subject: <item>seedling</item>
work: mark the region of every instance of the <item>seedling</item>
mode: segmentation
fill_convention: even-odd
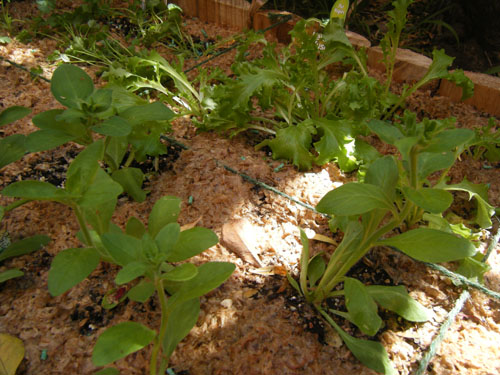
[[[156,293],[161,309],[161,324],[157,332],[141,324],[133,322],[120,323],[107,329],[97,340],[92,357],[93,363],[98,366],[104,366],[143,348],[153,342],[149,373],[153,375],[164,374],[167,368],[170,357],[178,343],[185,337],[196,323],[200,309],[199,297],[222,284],[232,273],[235,268],[234,264],[222,262],[209,262],[198,267],[185,261],[217,243],[219,238],[209,229],[198,227],[184,229],[177,223],[181,202],[178,198],[169,196],[162,198],[156,202],[150,215],[147,230],[137,218],[130,218],[125,233],[119,232],[107,233],[102,236],[102,243],[114,262],[122,267],[115,279],[116,284],[120,286],[139,280],[127,293],[127,297],[134,301],[144,303]]]
[[[390,374],[394,372],[384,348],[378,343],[351,337],[338,326],[329,314],[336,314],[352,322],[366,335],[373,336],[380,330],[382,321],[377,312],[377,305],[397,313],[408,320],[418,322],[425,321],[429,315],[425,308],[410,298],[403,287],[365,286],[359,281],[345,276],[347,272],[372,248],[379,246],[395,248],[417,260],[436,263],[471,259],[477,253],[474,245],[468,240],[454,233],[454,229],[442,216],[454,199],[449,190],[464,190],[476,199],[478,209],[474,222],[483,228],[492,226],[490,218],[494,211],[492,206],[487,203],[484,186],[464,182],[450,186],[446,182],[446,174],[457,158],[474,136],[472,130],[452,128],[453,120],[427,120],[417,123],[414,115],[407,113],[400,123],[392,124],[376,119],[368,123],[369,128],[384,141],[397,147],[400,154],[400,159],[390,156],[380,157],[369,166],[362,182],[350,182],[331,191],[322,198],[316,207],[318,211],[332,216],[330,223],[332,230],[342,230],[343,238],[326,264],[321,256],[310,257],[309,244],[305,233],[301,230],[303,249],[300,262],[301,267],[299,283],[289,277],[290,282],[321,314],[333,326],[356,357],[367,366],[379,372]],[[347,313],[325,308],[323,303],[327,298],[345,297]],[[402,234],[390,236],[396,228],[403,230]],[[432,173],[434,180],[428,180]]]
[[[169,121],[175,114],[160,102],[149,103],[119,87],[111,87],[95,89],[91,78],[81,69],[73,65],[63,64],[54,73],[51,82],[51,91],[55,98],[68,109],[49,110],[33,117],[33,122],[40,130],[27,136],[26,145],[29,151],[33,152],[51,149],[70,141],[85,145],[89,145],[103,135],[105,148],[104,159],[114,180],[120,183],[126,192],[138,201],[144,201],[145,195],[141,188],[144,176],[140,169],[129,167],[134,158],[139,162],[144,161],[147,156],[157,157],[167,151],[159,136],[170,129]],[[127,151],[130,155],[124,160]]]

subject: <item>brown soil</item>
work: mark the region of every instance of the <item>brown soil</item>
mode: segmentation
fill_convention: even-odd
[[[274,170],[282,161],[272,161],[266,153],[254,151],[252,135],[241,134],[233,139],[210,133],[197,134],[189,119],[181,118],[175,122],[172,136],[190,147],[169,161],[148,183],[149,195],[144,203],[136,203],[125,197],[120,199],[113,221],[122,227],[131,216],[146,220],[155,201],[165,195],[179,196],[184,203],[180,219],[181,226],[199,220],[198,225],[213,229],[220,237],[222,225],[235,218],[246,218],[256,230],[254,244],[266,269],[256,269],[220,243],[193,259],[196,264],[208,261],[229,261],[236,264],[236,271],[224,285],[202,298],[202,310],[196,326],[174,352],[170,365],[180,374],[375,374],[356,360],[334,332],[330,329],[296,296],[283,275],[283,269],[295,273],[301,249],[298,227],[307,228],[331,237],[325,218],[272,192],[252,185],[222,167],[227,165],[313,206],[336,183],[354,178],[343,174],[332,163],[303,174],[287,163],[278,172]],[[75,236],[79,227],[70,209],[57,203],[33,202],[7,213],[1,224],[0,230],[7,230],[14,240],[37,234],[46,234],[53,240],[40,251],[4,262],[0,270],[17,266],[26,273],[23,277],[0,284],[0,333],[8,333],[23,340],[27,352],[17,374],[90,374],[96,371],[90,359],[95,339],[108,327],[122,321],[133,320],[155,328],[159,326],[160,313],[156,299],[144,305],[133,302],[124,303],[109,311],[102,308],[100,303],[105,293],[113,287],[117,267],[102,263],[87,279],[60,297],[52,298],[47,291],[47,276],[52,258],[63,249],[80,246]],[[440,273],[389,249],[376,249],[355,267],[355,275],[366,282],[406,286],[411,295],[434,312],[432,319],[422,324],[408,323],[384,311],[385,328],[376,338],[382,342],[399,374],[413,374],[461,291]],[[430,374],[498,374],[500,370],[500,302],[472,289],[471,296],[456,319],[428,369]],[[50,95],[49,84],[39,80],[33,81],[27,73],[3,62],[0,66],[0,101],[3,108],[13,105],[24,105],[34,110],[30,117],[1,128],[2,136],[18,133],[27,134],[35,130],[30,120],[33,115],[60,105]],[[80,148],[71,144],[53,151],[32,154],[0,171],[0,189],[15,180],[34,177],[36,171],[55,171],[59,176]],[[489,117],[466,105],[453,103],[447,98],[434,96],[428,91],[422,91],[413,96],[408,106],[419,114],[439,118],[455,116],[460,127],[485,126]],[[490,183],[490,202],[497,207],[500,203],[500,168],[465,156],[452,172],[453,181],[460,181],[465,175],[472,183]],[[29,67],[41,66],[49,78],[54,68],[45,59],[56,47],[51,40],[41,40],[25,46],[16,42],[0,47],[1,56]],[[149,347],[116,363],[124,374],[147,374]],[[500,293],[500,255],[498,245],[488,259],[492,269],[485,276],[486,287]],[[232,32],[198,24],[191,19],[189,28],[226,35]],[[332,252],[334,247],[313,241],[312,251]],[[231,62],[231,54],[213,62],[227,68]],[[489,232],[484,232],[483,248],[488,245]],[[53,173],[40,174],[35,178],[48,179]],[[351,326],[342,321],[345,328],[360,336]],[[0,197],[2,206],[11,202],[7,197]],[[45,349],[49,357],[40,359]]]

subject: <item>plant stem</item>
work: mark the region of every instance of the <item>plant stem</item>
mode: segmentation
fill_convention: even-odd
[[[7,212],[23,205],[33,200],[31,199],[20,199],[5,207],[4,206],[4,211]]]
[[[154,281],[156,292],[157,292],[161,308],[161,324],[159,332],[155,339],[151,357],[150,362],[150,375],[164,374],[166,368],[168,364],[168,358],[162,359],[160,365],[160,370],[158,373],[157,368],[158,360],[161,356],[161,351],[163,340],[165,336],[167,327],[169,313],[167,311],[167,300],[164,289],[163,285],[163,281],[158,277]]]
[[[85,239],[87,247],[88,246],[93,246],[93,241],[91,235],[87,226],[84,219],[84,216],[80,209],[77,205],[70,205],[70,207],[72,207],[78,222],[81,230]]]

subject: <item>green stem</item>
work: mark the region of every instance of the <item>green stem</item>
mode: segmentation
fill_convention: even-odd
[[[33,200],[31,199],[20,199],[5,207],[4,206],[4,211],[7,212],[23,205]]]
[[[167,325],[168,321],[169,313],[167,313],[167,298],[164,289],[163,282],[158,276],[155,280],[155,288],[158,295],[161,308],[161,324],[158,336],[156,336],[154,344],[150,361],[150,375],[164,374],[166,368],[168,364],[168,358],[163,358],[160,363],[160,372],[157,371],[158,360],[160,359],[161,355],[161,350],[163,341],[166,334]]]
[[[84,219],[84,216],[79,207],[75,205],[69,205],[72,207],[78,222],[83,235],[85,239],[87,247],[88,246],[94,246],[92,238],[89,230]]]
[[[248,128],[261,131],[274,135],[276,135],[276,132],[274,130],[264,127],[256,125],[252,125]]]

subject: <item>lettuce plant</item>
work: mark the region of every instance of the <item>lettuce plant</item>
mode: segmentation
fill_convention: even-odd
[[[116,231],[102,235],[102,243],[114,262],[122,268],[115,277],[116,284],[122,286],[139,279],[126,295],[131,300],[144,303],[156,293],[161,309],[161,323],[157,332],[141,324],[133,322],[123,322],[109,328],[100,335],[94,348],[92,360],[95,365],[104,366],[143,348],[153,342],[149,373],[153,375],[165,373],[169,359],[176,346],[189,332],[197,320],[200,308],[199,297],[220,285],[231,275],[235,268],[234,264],[222,262],[211,262],[196,266],[185,261],[217,243],[219,238],[210,230],[200,227],[184,229],[177,223],[181,202],[178,198],[169,196],[162,198],[156,202],[150,215],[147,230],[137,218],[130,218],[125,233]]]
[[[336,314],[352,322],[366,335],[374,336],[382,326],[382,321],[377,312],[377,305],[397,313],[408,320],[419,322],[429,318],[426,309],[410,298],[403,287],[365,286],[359,281],[345,276],[347,272],[371,249],[378,246],[386,246],[397,249],[417,260],[436,263],[471,259],[477,252],[472,242],[456,233],[453,227],[443,218],[443,214],[451,205],[453,197],[450,191],[459,190],[466,191],[477,202],[477,212],[473,223],[484,228],[491,226],[491,216],[494,212],[485,195],[485,186],[473,184],[467,181],[457,184],[448,184],[446,178],[448,170],[475,135],[471,130],[453,128],[453,120],[425,120],[417,124],[414,114],[407,113],[400,123],[391,123],[375,119],[368,124],[369,128],[384,141],[397,147],[400,154],[399,158],[389,155],[378,158],[368,167],[362,181],[347,183],[327,193],[316,206],[317,211],[333,216],[330,223],[332,230],[342,230],[343,238],[326,264],[321,256],[310,257],[308,240],[302,230],[301,235],[303,245],[299,283],[289,277],[291,283],[325,318],[338,332],[348,347],[359,360],[376,371],[389,374],[394,372],[383,347],[377,342],[351,337],[335,323],[329,314]],[[338,311],[325,308],[323,303],[326,299],[344,297],[347,311]],[[390,236],[397,227],[404,233]]]
[[[297,23],[291,33],[292,43],[278,52],[275,45],[267,43],[263,37],[259,42],[264,44],[263,58],[246,61],[244,50],[232,66],[236,79],[214,88],[212,109],[200,125],[202,129],[231,130],[235,133],[248,129],[257,129],[271,134],[271,138],[262,142],[257,148],[267,146],[271,148],[274,158],[286,158],[302,170],[310,169],[313,164],[322,165],[330,161],[336,161],[343,170],[350,171],[367,159],[366,150],[370,148],[359,139],[358,135],[367,135],[366,123],[372,119],[392,119],[394,113],[404,105],[407,97],[420,88],[434,79],[450,79],[464,88],[464,99],[472,94],[472,83],[459,70],[451,73],[447,70],[453,60],[442,51],[434,51],[432,63],[424,77],[412,86],[405,86],[400,96],[389,91],[401,32],[406,22],[406,10],[409,0],[398,0],[393,3],[394,9],[389,15],[391,20],[382,45],[388,78],[384,84],[367,74],[365,50],[357,51],[346,36],[342,17],[332,17],[326,25],[315,19],[303,20]],[[257,108],[274,113],[274,117],[255,116]],[[341,5],[346,9],[345,1],[335,3],[332,9],[332,15],[337,15]],[[332,77],[335,71],[338,78]]]
[[[50,110],[39,114],[33,117],[33,122],[40,130],[27,135],[26,146],[29,151],[33,152],[51,149],[70,141],[85,145],[89,145],[97,139],[104,137],[104,158],[113,179],[121,184],[126,192],[139,202],[145,200],[145,193],[140,189],[144,176],[140,169],[130,167],[130,163],[135,159],[139,162],[144,161],[148,155],[156,157],[167,152],[159,136],[170,129],[169,120],[173,119],[174,113],[160,102],[149,103],[119,87],[95,88],[91,78],[81,69],[73,65],[63,64],[54,73],[51,82],[51,91],[55,98],[67,108]],[[125,159],[127,151],[130,155]]]

